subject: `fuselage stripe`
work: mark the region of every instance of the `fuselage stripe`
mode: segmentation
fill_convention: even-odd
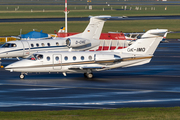
[[[118,60],[105,60],[101,61],[103,60],[99,61],[96,61],[92,60],[94,61],[90,61],[78,62],[64,63],[53,64],[43,65],[30,66],[28,67],[29,66],[19,67],[9,68],[7,69],[22,68],[32,68],[47,67],[52,67],[61,66],[76,65],[89,64],[93,64],[98,63],[96,64],[107,63],[114,63]],[[149,57],[144,57],[130,58],[124,58],[119,60],[118,62],[130,61],[135,60],[146,59],[150,59],[153,57],[151,56],[147,56]]]
[[[31,50],[38,50],[43,48],[48,49],[46,48],[56,48],[57,49],[59,47],[59,48],[66,47],[65,45],[63,46],[57,46],[45,47],[36,47],[32,48],[28,49],[30,48],[19,49],[8,51],[7,51],[0,53],[0,54],[13,52],[18,51],[20,51],[27,50],[25,51],[30,50],[31,53]],[[50,50],[51,50],[52,49],[50,49]]]

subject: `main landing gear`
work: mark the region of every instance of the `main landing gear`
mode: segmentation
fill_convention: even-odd
[[[93,78],[93,73],[84,73],[84,77],[89,78],[89,79]]]
[[[21,78],[19,79],[24,79],[25,75],[26,74],[27,76],[27,73],[22,73],[21,73],[19,77]]]

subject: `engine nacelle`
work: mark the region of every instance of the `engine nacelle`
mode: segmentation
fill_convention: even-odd
[[[73,38],[70,38],[66,39],[66,45],[71,48],[84,46],[87,45],[91,43],[90,40],[86,39],[79,38],[73,39],[75,38],[71,39]]]
[[[96,54],[95,57],[95,61],[98,63],[102,63],[106,64],[107,63],[112,64],[116,62],[120,62],[121,61],[121,57],[113,54]]]

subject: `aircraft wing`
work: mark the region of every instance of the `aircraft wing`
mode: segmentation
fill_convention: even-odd
[[[93,67],[81,66],[77,67],[79,66],[75,67],[71,67],[67,69],[72,70],[85,70],[92,69],[90,70],[97,69],[105,69],[106,68],[107,69],[109,67]]]
[[[13,38],[20,39],[22,37],[20,36],[10,36]]]

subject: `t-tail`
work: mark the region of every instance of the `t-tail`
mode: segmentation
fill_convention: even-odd
[[[112,16],[104,15],[106,16],[90,16],[90,21],[88,25],[84,31],[83,32],[83,33],[78,34],[77,37],[80,37],[90,39],[99,39],[104,25],[104,22]],[[77,35],[73,36],[74,37]]]
[[[168,30],[166,29],[151,29],[153,30],[148,30],[147,32],[142,35],[142,37],[135,42],[130,46],[124,49],[123,52],[129,53],[132,54],[147,55],[153,55],[158,46],[160,42],[163,38],[166,33],[167,35]]]

